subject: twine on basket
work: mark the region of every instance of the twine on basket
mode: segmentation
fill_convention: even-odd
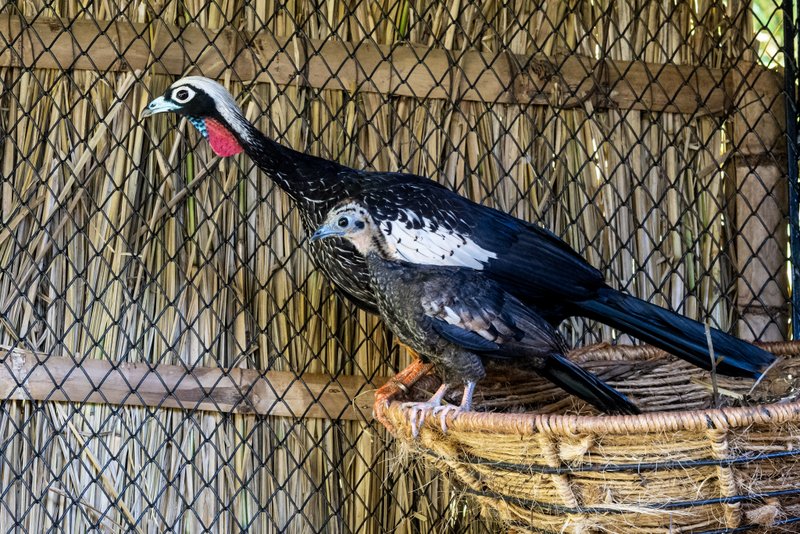
[[[534,376],[511,377],[490,373],[475,395],[477,410],[448,420],[448,432],[443,435],[435,418],[428,420],[415,440],[401,402],[423,399],[440,383],[428,365],[416,361],[376,394],[375,414],[403,445],[452,476],[486,511],[518,532],[666,532],[670,531],[717,532],[780,531],[800,524],[800,404],[797,400],[800,342],[763,344],[764,348],[783,358],[754,389],[752,380],[715,377],[723,408],[713,409],[710,375],[652,347],[598,345],[574,351],[571,357],[633,399],[645,413],[637,416],[604,416]]]

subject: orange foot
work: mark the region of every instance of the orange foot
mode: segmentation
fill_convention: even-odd
[[[431,364],[424,363],[417,357],[409,366],[387,381],[375,394],[374,414],[375,418],[391,432],[395,433],[395,427],[390,423],[386,417],[385,411],[388,407],[391,400],[404,393],[408,392],[409,388],[418,380],[430,370]]]

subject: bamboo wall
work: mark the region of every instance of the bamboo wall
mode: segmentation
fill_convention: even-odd
[[[586,256],[616,286],[728,330],[745,309],[768,311],[746,337],[779,337],[785,334],[785,206],[778,101],[759,92],[775,80],[741,65],[755,60],[751,10],[741,2],[367,2],[249,1],[133,3],[42,1],[4,3],[0,32],[7,46],[0,55],[2,151],[0,251],[0,348],[6,375],[0,412],[0,526],[39,532],[56,525],[68,531],[213,532],[480,532],[489,529],[436,475],[395,449],[381,428],[369,421],[369,403],[313,404],[325,393],[367,398],[373,386],[408,362],[376,320],[342,301],[310,263],[299,219],[284,195],[244,156],[220,162],[187,123],[165,115],[139,121],[139,112],[180,73],[219,75],[257,126],[285,144],[359,168],[409,171],[432,177],[488,205],[548,226]],[[251,370],[263,388],[279,379],[305,399],[288,401],[279,392],[253,414],[242,407],[253,398],[249,389],[225,405],[197,375],[221,367]],[[738,270],[759,270],[751,295],[737,273],[737,251],[747,247],[755,255],[778,259],[779,267],[750,262]],[[573,319],[564,326],[573,344],[614,337],[606,328]],[[737,191],[749,185],[761,202],[747,196],[746,213]],[[48,367],[47,358],[65,358],[59,375]],[[663,64],[703,66],[702,70],[663,70]],[[159,377],[168,364],[175,379],[168,388]],[[736,230],[758,221],[763,234]],[[161,396],[146,398],[140,392],[160,385]],[[135,368],[150,374],[131,383]],[[377,62],[346,62],[355,54]],[[116,397],[103,397],[113,379]],[[198,387],[209,394],[198,406]]]

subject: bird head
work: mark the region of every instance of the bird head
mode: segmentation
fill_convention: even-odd
[[[375,248],[382,251],[385,242],[380,231],[366,208],[356,203],[346,203],[332,209],[321,226],[315,232],[311,238],[311,242],[326,238],[337,237],[349,240],[361,254],[365,255]]]
[[[152,100],[140,115],[144,117],[166,112],[174,112],[187,117],[190,121],[209,142],[216,155],[223,157],[232,156],[243,151],[246,143],[252,142],[250,125],[243,115],[230,93],[220,84],[207,78],[198,76],[189,76],[178,80],[171,85],[163,95]]]

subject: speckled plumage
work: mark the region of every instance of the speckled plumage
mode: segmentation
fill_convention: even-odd
[[[578,315],[595,319],[661,348],[706,369],[711,367],[704,325],[609,287],[601,274],[559,238],[547,230],[469,200],[428,179],[410,174],[362,171],[289,149],[267,138],[246,120],[228,92],[220,84],[201,77],[189,77],[176,81],[163,96],[149,103],[146,114],[173,111],[195,119],[209,118],[227,125],[250,157],[295,201],[307,230],[313,230],[332,207],[348,198],[366,206],[384,235],[393,258],[414,263],[475,268],[555,326],[567,316]],[[377,310],[364,260],[348,243],[333,239],[311,245],[315,262],[344,294],[364,309]],[[757,376],[776,360],[770,353],[712,328],[711,335],[719,373],[734,376]]]
[[[637,408],[620,393],[564,358],[567,346],[554,327],[479,271],[462,267],[423,265],[390,259],[393,249],[364,207],[354,203],[346,203],[333,209],[312,239],[324,241],[338,235],[351,242],[360,253],[366,256],[371,285],[383,320],[393,333],[403,342],[435,365],[447,387],[465,385],[465,404],[470,405],[472,386],[483,378],[485,361],[492,360],[501,365],[531,369],[565,389],[605,411],[619,413],[638,413]]]
[[[435,364],[442,372],[449,382],[461,384],[482,379],[485,373],[478,351],[465,348],[471,338],[475,347],[485,345],[483,352],[501,358],[526,359],[533,368],[540,368],[549,354],[565,352],[566,348],[560,337],[550,325],[532,313],[528,313],[520,303],[478,272],[463,268],[419,265],[385,259],[373,250],[367,257],[372,285],[377,298],[382,318],[400,340]],[[463,330],[464,339],[458,344],[442,335],[448,324]],[[509,346],[517,346],[523,350],[515,353],[508,352]]]

